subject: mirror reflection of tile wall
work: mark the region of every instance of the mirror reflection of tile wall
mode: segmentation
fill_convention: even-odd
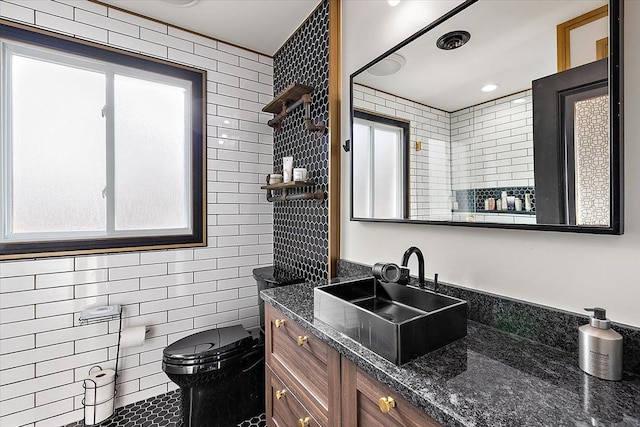
[[[410,219],[428,220],[433,219],[448,220],[451,215],[452,200],[449,161],[450,157],[450,114],[444,111],[433,108],[363,86],[354,84],[353,91],[353,108],[381,115],[410,121],[409,179]],[[416,142],[422,143],[421,150],[416,150]]]
[[[484,199],[489,197],[498,198],[502,191],[522,199],[524,207],[524,194],[535,196],[534,188],[532,110],[532,99],[530,90],[450,113],[364,86],[353,84],[353,108],[360,110],[410,121],[410,192],[410,219],[416,220],[473,221],[526,224],[535,223],[535,207],[529,213],[484,212]],[[416,142],[421,142],[421,150],[416,149]]]

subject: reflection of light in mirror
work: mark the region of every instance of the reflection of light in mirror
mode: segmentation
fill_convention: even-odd
[[[515,104],[521,104],[525,102],[526,101],[525,98],[519,98],[512,101]]]
[[[498,85],[496,84],[488,84],[481,88],[481,90],[484,92],[490,92],[495,91],[498,87]]]
[[[388,4],[393,7],[398,5],[400,2],[400,0],[388,0]]]
[[[223,138],[227,138],[229,136],[226,134],[221,134],[222,139]]]
[[[367,73],[368,73],[374,76],[387,76],[392,75],[396,73],[402,69],[406,63],[405,57],[395,53],[392,54],[371,66],[367,69]]]
[[[224,120],[223,123],[228,125],[229,123],[230,125],[230,121],[228,120]]]
[[[223,143],[224,145],[224,140],[219,140],[218,143],[222,145]]]

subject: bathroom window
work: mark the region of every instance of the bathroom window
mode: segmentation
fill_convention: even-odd
[[[83,252],[129,250],[141,247],[176,247],[204,245],[203,191],[203,72],[144,57],[28,30],[24,28],[3,25],[0,41],[2,72],[0,162],[0,258],[14,258],[63,252]]]
[[[354,111],[353,144],[353,211],[355,217],[370,218],[399,219],[406,218],[408,213],[408,172],[406,150],[408,149],[409,131],[408,123],[359,111]]]

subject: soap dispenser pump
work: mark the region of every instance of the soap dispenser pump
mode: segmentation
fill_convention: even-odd
[[[611,329],[611,324],[610,320],[606,318],[606,311],[602,308],[597,307],[584,309],[595,314],[590,318],[590,324],[579,327],[579,366],[584,372],[602,379],[617,381],[622,379],[623,343],[623,338],[619,333]]]

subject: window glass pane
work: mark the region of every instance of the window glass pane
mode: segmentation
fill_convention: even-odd
[[[399,161],[398,157],[399,153],[399,132],[380,129],[374,129],[374,217],[379,218],[398,218],[399,194],[401,188],[399,180],[400,175],[398,165]]]
[[[610,155],[609,100],[609,95],[605,95],[584,99],[575,103],[574,135],[575,157],[575,179],[576,221],[577,225],[609,226],[611,217],[609,200],[611,200]]]
[[[186,137],[186,123],[190,123],[185,110],[187,92],[186,88],[119,75],[115,75],[115,230],[132,230],[186,228],[190,227],[190,190],[188,162],[190,142]]]
[[[101,111],[105,103],[105,76],[100,73],[30,58],[14,55],[12,61],[10,109],[12,142],[10,146],[11,159],[9,184],[11,201],[10,232],[21,233],[87,231],[106,230],[105,198],[101,195],[106,184],[105,159],[105,122]]]
[[[354,138],[353,151],[352,155],[353,161],[353,208],[355,217],[371,217],[370,208],[371,168],[370,127],[365,125],[355,123],[353,128]]]

